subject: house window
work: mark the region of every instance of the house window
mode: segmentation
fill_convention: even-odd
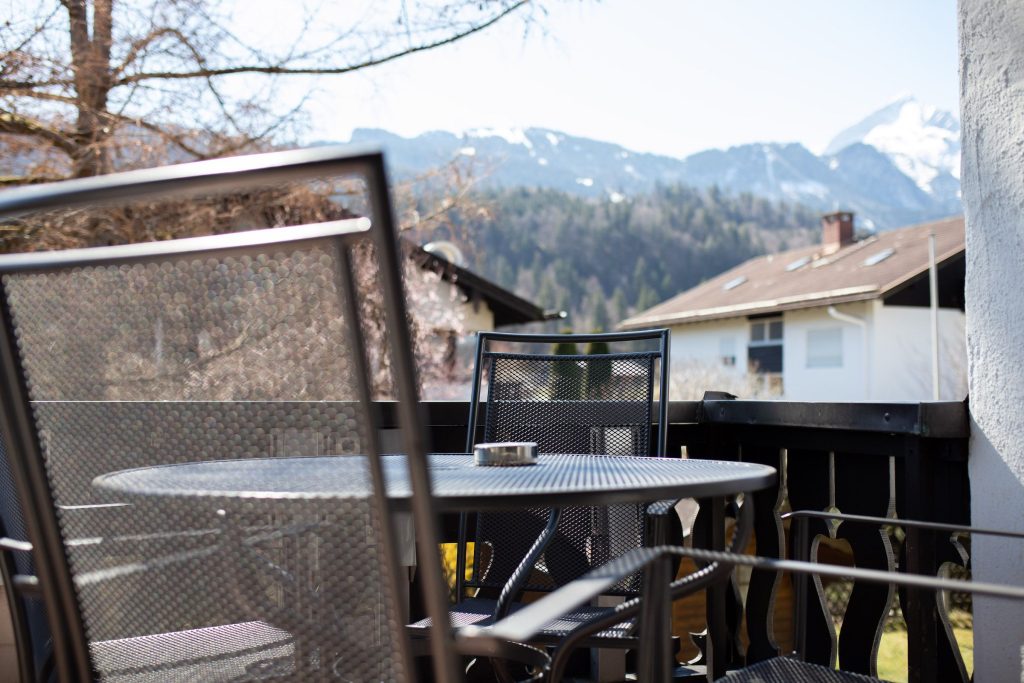
[[[720,337],[719,344],[719,355],[722,366],[733,367],[736,365],[736,340],[735,336]]]
[[[822,329],[808,330],[807,335],[807,345],[806,368],[835,368],[842,367],[843,357],[843,336],[841,327],[831,327]]]
[[[781,318],[751,320],[750,326],[750,342],[748,348],[748,360],[750,371],[758,373],[782,373],[783,367],[782,353],[783,347],[783,322]]]

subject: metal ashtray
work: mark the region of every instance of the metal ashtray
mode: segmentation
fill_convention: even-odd
[[[500,443],[487,443],[474,445],[474,464],[478,466],[513,466],[532,465],[537,463],[538,444],[533,442],[504,442]]]

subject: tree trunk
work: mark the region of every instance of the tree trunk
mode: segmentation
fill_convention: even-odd
[[[69,13],[70,25],[70,40],[77,98],[77,117],[74,138],[77,149],[72,155],[74,177],[87,177],[109,172],[106,144],[112,133],[112,122],[105,117],[111,82],[110,59],[113,0],[95,0],[93,4],[93,22],[91,34],[88,19],[87,0],[62,0]]]

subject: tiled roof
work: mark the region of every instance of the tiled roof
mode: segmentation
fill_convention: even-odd
[[[848,245],[828,255],[820,244],[752,259],[705,282],[622,322],[620,328],[629,329],[712,320],[874,299],[884,296],[926,272],[929,266],[928,237],[933,230],[936,235],[936,260],[940,264],[961,254],[965,247],[963,216],[888,231]]]

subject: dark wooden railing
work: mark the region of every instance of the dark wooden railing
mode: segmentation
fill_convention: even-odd
[[[848,522],[833,525],[818,519],[808,520],[809,548],[796,547],[781,514],[788,510],[813,510],[962,524],[969,524],[970,498],[967,464],[968,416],[964,403],[811,403],[733,400],[726,395],[709,393],[702,402],[671,402],[669,409],[668,455],[758,462],[776,467],[780,474],[777,486],[753,495],[756,514],[754,541],[759,555],[807,558],[809,549],[832,549],[838,544],[814,542],[822,538],[846,541],[848,552],[832,554],[861,567],[936,575],[946,562],[963,564],[962,548],[935,531],[911,527],[896,543],[886,529]],[[742,608],[726,586],[708,598],[709,629],[715,642],[727,642],[727,647],[714,647],[711,656],[714,671],[751,663],[799,648],[808,661],[838,665],[843,670],[874,674],[879,634],[894,604],[896,592],[882,585],[854,584],[838,637],[821,593],[813,584],[796,588],[809,599],[788,603],[802,609],[795,621],[803,624],[799,630],[780,632],[777,597],[787,586],[772,572],[753,571]],[[907,625],[909,681],[966,681],[967,677],[940,601],[929,591],[908,588],[897,595]],[[468,402],[425,402],[423,406],[435,451],[464,451]],[[704,500],[694,529],[699,541],[714,541],[714,523],[727,513]],[[386,423],[395,418],[386,404],[380,404]],[[740,636],[741,619],[745,624],[747,643],[743,648]]]

